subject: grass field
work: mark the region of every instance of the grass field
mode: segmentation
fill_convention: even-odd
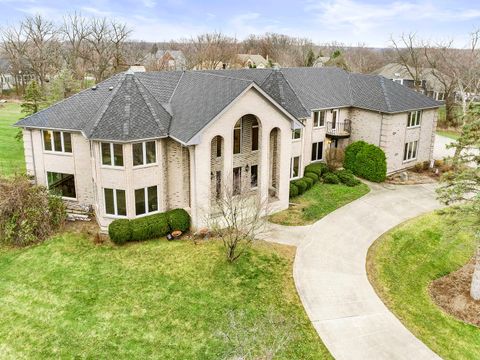
[[[437,127],[436,133],[439,135],[450,138],[454,140],[456,140],[460,137],[460,133],[458,131],[439,129]]]
[[[434,213],[409,221],[387,233],[374,243],[368,252],[367,267],[370,280],[379,295],[387,305],[412,333],[444,359],[478,359],[480,355],[480,329],[457,320],[443,312],[432,300],[428,292],[428,286],[432,281],[458,269],[470,260],[474,252],[474,243],[471,227],[469,228],[465,219],[459,216],[450,217],[444,214]]]
[[[339,184],[329,184],[317,183],[312,188],[301,195],[290,200],[296,205],[291,205],[289,209],[277,213],[270,216],[269,220],[274,223],[285,225],[305,225],[310,224],[320,219],[329,213],[364,195],[369,192],[368,186],[363,183],[354,187],[349,187]]]
[[[7,103],[5,104],[0,104],[0,175],[5,175],[9,176],[16,173],[25,173],[25,168],[23,143],[15,139],[15,136],[19,130],[10,126],[25,115],[20,112],[20,104],[16,103]]]
[[[40,245],[24,249],[0,249],[0,352],[2,358],[24,358],[47,359],[57,358],[126,359],[207,359],[230,358],[241,353],[235,350],[243,346],[252,352],[248,359],[260,358],[264,349],[280,336],[287,334],[291,337],[275,358],[282,359],[320,359],[331,358],[307,317],[296,292],[292,276],[293,248],[260,242],[235,264],[228,263],[222,253],[223,249],[218,241],[204,241],[196,245],[190,240],[173,241],[157,240],[117,247],[108,244],[96,245],[84,235],[76,233],[63,233]],[[240,337],[241,341],[226,341],[224,333]],[[238,323],[232,328],[230,318]]]

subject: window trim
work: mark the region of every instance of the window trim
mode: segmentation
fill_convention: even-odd
[[[55,173],[59,174],[72,175],[74,179],[75,195],[77,196],[73,197],[61,196],[62,199],[72,201],[77,201],[78,199],[77,187],[77,183],[75,174],[63,173],[55,171],[51,171],[47,170],[45,172],[46,185],[48,190],[50,190],[50,186],[48,180],[48,173]]]
[[[255,119],[256,123],[257,124],[252,124],[251,131],[251,151],[254,152],[258,151],[260,147],[260,130],[258,120]],[[257,131],[257,148],[255,149],[253,149],[253,141],[254,135],[253,137],[254,129],[258,130]]]
[[[132,154],[132,167],[135,169],[144,168],[158,165],[158,157],[157,144],[156,140],[150,140],[148,141],[136,142],[131,144]],[[142,144],[142,161],[143,163],[139,165],[134,165],[134,158],[133,153],[134,145],[137,144]],[[155,146],[155,162],[151,163],[146,163],[147,159],[146,144],[150,142],[154,142]]]
[[[301,178],[301,156],[299,155],[297,156],[293,156],[291,157],[290,166],[290,180],[295,180]],[[296,177],[293,177],[294,159],[297,158],[298,158],[298,173]]]
[[[324,147],[324,142],[322,141],[314,141],[316,142],[312,142],[312,156],[313,154],[313,147],[315,143],[317,145],[316,154],[318,157],[318,144],[322,143],[321,149],[322,147],[321,156],[321,157],[314,160],[315,159],[311,159],[311,162],[319,162],[325,160],[323,159]]]
[[[160,210],[159,203],[160,203],[158,194],[159,194],[158,190],[159,186],[157,185],[150,185],[152,186],[148,186],[134,189],[134,196],[133,196],[135,204],[135,218],[137,218],[155,214],[160,212]],[[148,198],[148,188],[150,188],[151,187],[155,187],[157,192],[157,210],[150,212],[148,212],[149,205]],[[145,213],[136,215],[136,202],[135,191],[137,191],[138,190],[143,190],[144,196]]]
[[[409,129],[416,128],[421,126],[422,112],[421,110],[416,110],[414,111],[410,111],[407,116],[407,129]],[[412,114],[415,114],[415,121],[412,126],[412,124],[411,117],[412,119]]]
[[[104,209],[105,217],[112,218],[127,218],[128,216],[128,212],[127,197],[126,190],[122,189],[110,188],[103,188],[104,205]],[[124,191],[125,195],[125,201],[126,215],[119,215],[118,213],[117,192],[118,191]],[[106,196],[104,191],[108,189],[113,191],[114,210],[115,214],[111,214],[107,213]]]
[[[320,129],[325,127],[326,119],[326,111],[324,110],[317,110],[313,112],[313,128],[316,129]],[[317,114],[318,118],[318,125],[315,125],[315,114]],[[321,125],[321,120],[320,122],[321,116],[322,114],[323,116],[323,125]]]
[[[101,167],[103,168],[120,169],[124,169],[125,167],[124,144],[108,142],[100,142],[100,155]],[[123,165],[114,165],[114,157],[115,159],[114,150],[114,145],[118,145],[122,146],[122,155]],[[103,153],[102,144],[109,144],[110,146],[110,157],[111,165],[105,164],[103,162]],[[133,154],[133,146],[132,148],[132,156]]]
[[[42,129],[41,132],[42,144],[43,152],[46,153],[60,155],[61,155],[73,156],[73,150],[72,133],[67,131],[55,130]],[[60,133],[61,151],[59,151],[55,150],[55,148],[54,143],[55,145],[54,136],[54,132]],[[64,136],[65,133],[70,134],[70,143],[71,149],[72,151],[70,152],[65,151],[65,147]],[[45,138],[44,133],[47,133],[45,132],[50,133],[50,142],[51,150],[47,150],[45,147]]]
[[[419,140],[415,140],[413,141],[405,142],[404,146],[404,150],[403,163],[406,163],[417,160],[419,147],[418,146]],[[410,158],[408,158],[408,153],[411,149],[413,155],[413,149],[415,149],[414,156]],[[410,149],[410,145],[412,148]]]
[[[296,128],[296,129],[292,129],[292,141],[300,141],[302,138],[302,129],[300,128]],[[295,138],[295,135],[297,130],[298,130],[299,134],[299,137],[297,138]]]

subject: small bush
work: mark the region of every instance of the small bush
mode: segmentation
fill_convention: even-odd
[[[319,177],[316,173],[310,172],[306,172],[304,176],[304,178],[309,177],[307,178],[311,178],[314,182],[315,183],[319,181]]]
[[[308,177],[303,177],[302,180],[307,183],[307,189],[309,189],[313,186],[314,182],[314,180],[312,178]]]
[[[357,154],[356,159],[353,171],[355,175],[359,176],[365,179],[375,182],[381,182],[385,181],[387,168],[385,152],[377,146],[370,144],[366,144]]]
[[[306,173],[310,172],[314,173],[320,178],[322,175],[323,174],[329,171],[328,168],[328,166],[324,163],[313,163],[308,165],[307,165],[304,172]]]
[[[131,220],[131,226],[132,232],[131,241],[141,241],[156,238],[162,237],[168,234],[170,230],[166,213],[160,213]]]
[[[340,183],[338,176],[331,172],[324,174],[323,179],[324,183],[331,184],[336,184]]]
[[[307,189],[308,186],[306,182],[302,179],[294,181],[296,186],[297,186],[298,190],[298,195],[300,195],[304,193]]]
[[[120,245],[125,243],[131,240],[132,232],[129,219],[117,219],[112,222],[109,226],[108,231],[110,238],[114,243]]]
[[[352,172],[349,170],[340,170],[335,173],[340,181],[342,183],[350,187],[352,187],[360,184],[360,180],[356,179]]]
[[[179,231],[185,232],[189,230],[190,228],[190,215],[183,209],[177,208],[179,209],[174,209],[168,212],[167,211],[168,223],[170,230],[170,231],[181,230]]]
[[[290,184],[289,197],[292,198],[298,196],[299,192],[298,187],[292,182],[290,182]]]
[[[21,176],[11,178],[4,178],[0,177],[0,241],[8,245],[19,246],[25,246],[43,241],[62,225],[66,219],[66,214],[65,207],[60,197],[51,195],[45,187],[32,185],[27,177]]]
[[[421,173],[423,170],[423,163],[417,163],[414,165],[414,169],[413,170],[418,173]]]
[[[357,141],[350,144],[345,148],[344,157],[343,167],[349,170],[354,171],[355,167],[357,154],[367,145],[368,145],[366,142],[362,141]]]

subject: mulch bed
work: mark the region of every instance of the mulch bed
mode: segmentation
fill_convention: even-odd
[[[429,292],[434,302],[447,313],[464,322],[480,327],[480,301],[474,301],[470,295],[470,287],[475,263],[473,259],[460,269],[432,282],[429,287]]]

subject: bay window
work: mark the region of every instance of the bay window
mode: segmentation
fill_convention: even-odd
[[[105,206],[105,210],[106,214],[118,216],[127,216],[126,205],[126,197],[125,190],[122,190],[105,188],[104,190]]]
[[[152,164],[156,162],[156,141],[150,141],[148,142],[136,143],[132,145],[133,161],[133,166],[139,166],[148,164]]]
[[[135,189],[135,203],[136,215],[141,215],[150,213],[158,211],[158,203],[157,186],[146,187],[148,188]]]
[[[120,167],[124,165],[123,160],[123,145],[119,144],[107,143],[101,143],[101,151],[102,163],[103,165],[116,166]]]
[[[43,136],[44,150],[48,151],[68,153],[72,153],[72,149],[71,134],[67,132],[47,130],[42,131]]]

